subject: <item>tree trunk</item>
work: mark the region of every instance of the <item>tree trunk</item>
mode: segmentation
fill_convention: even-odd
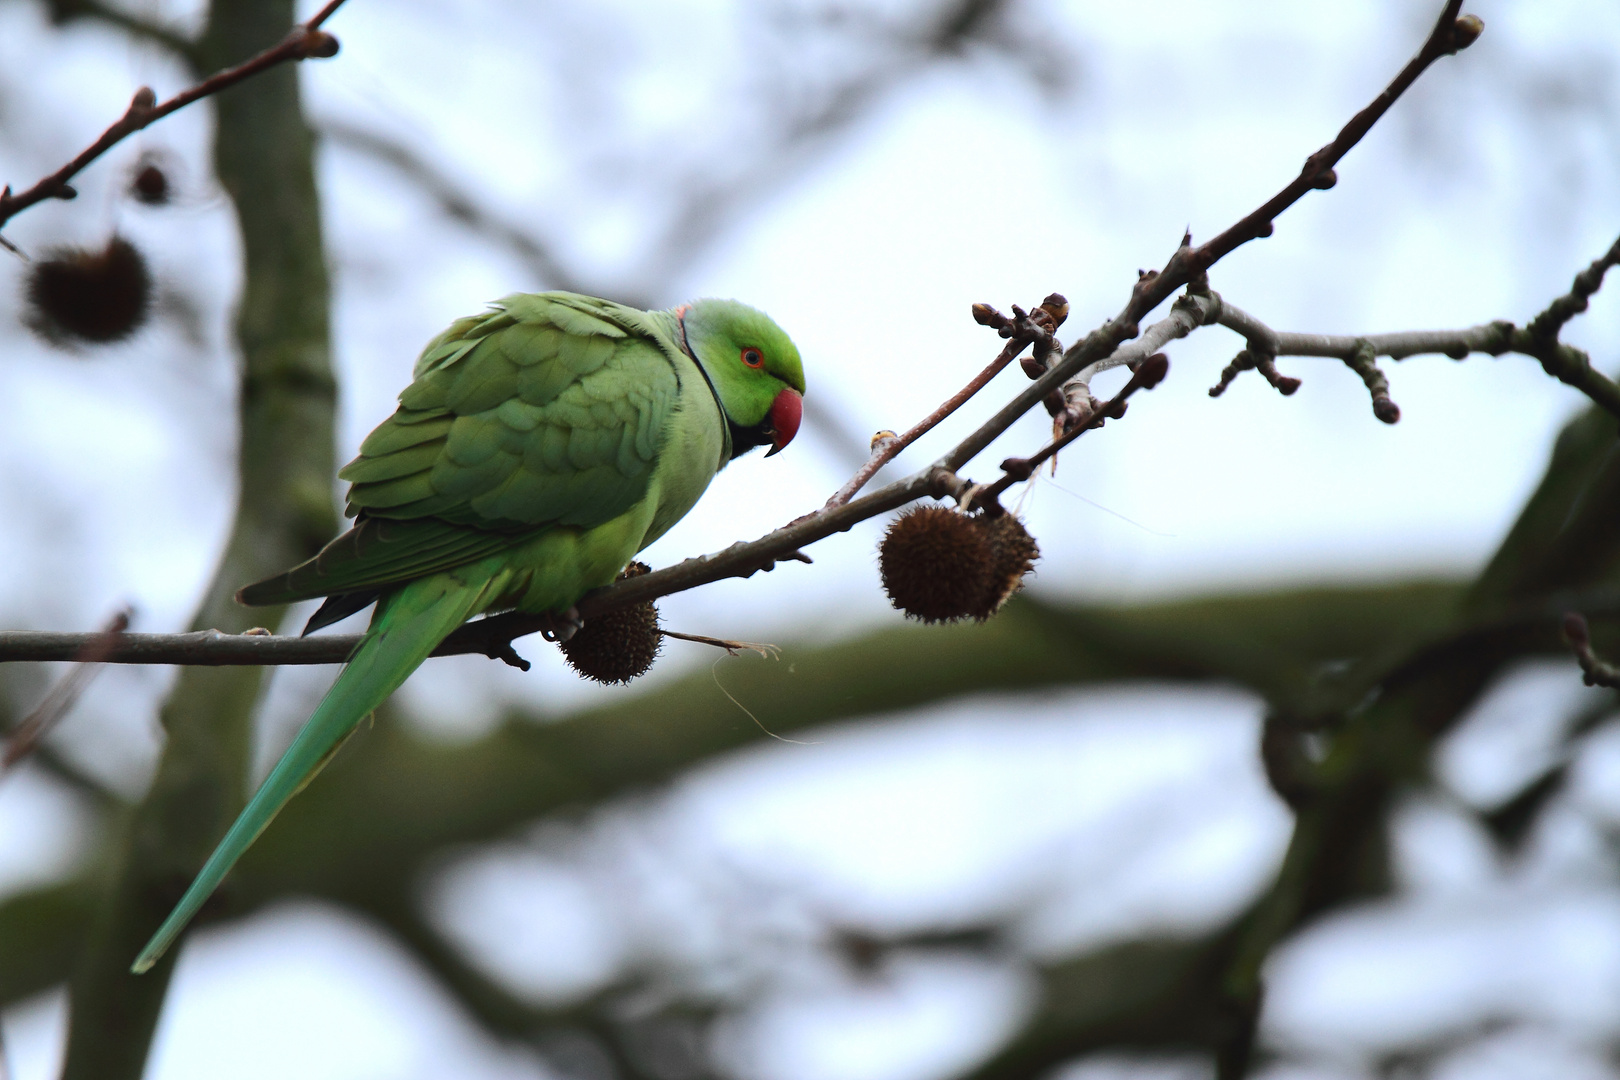
[[[308,557],[333,532],[333,419],[335,387],[330,365],[328,285],[312,156],[313,139],[301,113],[297,65],[282,65],[216,97],[215,169],[236,208],[243,244],[246,279],[235,326],[241,354],[239,501],[230,541],[192,627],[230,632],[280,623],[283,609],[250,611],[231,600],[236,588]],[[152,786],[134,814],[71,981],[70,1028],[64,1076],[68,1080],[139,1080],[179,946],[146,975],[130,975],[129,966],[243,804],[252,748],[251,724],[263,681],[262,668],[184,668],[160,716],[168,737]],[[281,39],[294,23],[290,0],[214,0],[200,50],[201,67],[210,70],[234,63]]]

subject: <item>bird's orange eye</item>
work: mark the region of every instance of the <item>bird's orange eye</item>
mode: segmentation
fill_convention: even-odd
[[[744,364],[751,368],[762,368],[764,361],[763,354],[758,348],[752,347],[744,347],[741,352],[741,359]]]

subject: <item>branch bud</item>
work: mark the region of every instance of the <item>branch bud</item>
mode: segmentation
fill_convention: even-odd
[[[1575,612],[1566,612],[1562,620],[1562,633],[1566,641],[1577,648],[1583,648],[1589,644],[1589,631],[1587,623],[1583,616]]]
[[[1476,15],[1466,14],[1457,18],[1452,27],[1450,48],[1454,51],[1460,51],[1469,47],[1479,38],[1484,29],[1484,21]]]
[[[1069,303],[1063,295],[1056,293],[1051,293],[1041,303],[1038,309],[1046,312],[1052,318],[1052,326],[1054,330],[1062,325],[1068,316],[1070,309]]]
[[[1033,473],[1033,469],[1028,459],[1024,458],[1007,458],[1001,464],[1001,469],[1017,481],[1027,480]]]
[[[1134,372],[1134,380],[1145,390],[1152,390],[1167,376],[1170,364],[1168,356],[1161,352],[1152,355],[1139,363]]]
[[[299,47],[299,55],[304,58],[330,58],[338,53],[340,46],[338,40],[332,35],[322,30],[308,30],[303,34]]]

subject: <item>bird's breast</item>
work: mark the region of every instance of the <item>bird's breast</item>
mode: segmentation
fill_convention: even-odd
[[[665,425],[661,448],[649,486],[648,496],[656,501],[654,514],[642,546],[650,545],[693,508],[721,467],[724,453],[724,421],[717,403],[693,363],[691,370],[682,372],[680,395]]]

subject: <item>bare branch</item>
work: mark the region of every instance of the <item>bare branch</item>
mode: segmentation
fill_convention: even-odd
[[[1028,480],[1041,465],[1087,431],[1102,426],[1106,419],[1123,417],[1127,400],[1138,391],[1154,388],[1168,374],[1169,362],[1163,353],[1156,353],[1137,364],[1130,380],[1112,399],[1082,415],[1060,435],[1032,457],[1007,459],[1002,464],[1003,476],[975,494],[972,501],[974,505],[987,506],[996,501],[1003,492],[1014,483]]]
[[[123,633],[130,624],[132,612],[127,608],[117,614],[103,631],[91,636],[71,657],[79,665],[50,690],[42,702],[12,731],[0,756],[0,775],[34,751],[44,737],[71,709],[99,667],[117,647]]]
[[[1620,264],[1620,238],[1606,254],[1576,276],[1573,291],[1556,299],[1524,329],[1505,319],[1457,330],[1422,330],[1370,335],[1323,335],[1276,331],[1252,315],[1223,300],[1214,320],[1244,336],[1248,345],[1221,374],[1219,382],[1208,391],[1213,398],[1221,395],[1240,371],[1258,368],[1284,395],[1296,391],[1300,380],[1278,374],[1272,363],[1278,356],[1309,356],[1339,358],[1361,376],[1372,396],[1375,415],[1389,424],[1399,419],[1399,409],[1389,397],[1389,384],[1373,359],[1383,355],[1398,361],[1419,354],[1441,354],[1460,361],[1476,351],[1498,356],[1513,352],[1539,360],[1548,373],[1585,394],[1593,402],[1620,419],[1620,386],[1593,368],[1585,352],[1557,341],[1557,334],[1570,318],[1584,309],[1609,268]]]
[[[89,19],[121,29],[137,38],[158,44],[173,53],[194,70],[197,65],[197,52],[195,43],[166,26],[99,0],[49,0],[50,19],[55,23],[62,24],[82,19]]]
[[[334,56],[339,48],[337,40],[319,28],[345,0],[330,0],[313,19],[293,29],[281,42],[237,66],[222,70],[160,104],[149,86],[138,89],[125,113],[95,141],[67,164],[19,194],[13,194],[9,186],[0,189],[0,228],[20,211],[48,199],[73,200],[78,192],[67,182],[118,142],[179,109],[243,81],[284,62]]]
[[[1539,340],[1556,340],[1563,326],[1576,315],[1586,311],[1590,296],[1598,291],[1608,270],[1620,263],[1620,239],[1617,239],[1608,251],[1576,276],[1570,292],[1557,298],[1529,324],[1527,329],[1531,336]]]
[[[1191,253],[1189,260],[1193,272],[1205,271],[1222,257],[1251,240],[1272,235],[1275,218],[1312,190],[1327,190],[1336,184],[1335,165],[1362,139],[1398,99],[1435,61],[1469,46],[1483,29],[1483,23],[1475,16],[1458,17],[1463,0],[1448,0],[1420,51],[1372,103],[1355,115],[1331,142],[1308,157],[1297,178],[1251,214]]]
[[[748,577],[781,561],[808,561],[799,548],[925,495],[955,493],[963,483],[953,476],[933,477],[938,470],[928,470],[840,507],[811,514],[750,543],[737,543],[715,555],[688,559],[669,568],[616,583],[587,595],[577,606],[582,618],[731,577]],[[258,634],[227,634],[213,630],[183,634],[125,634],[103,661],[114,663],[208,665],[299,665],[344,663],[360,643],[360,635],[338,635],[303,638]],[[433,656],[477,654],[508,660],[511,641],[530,634],[554,630],[558,621],[554,616],[509,612],[466,623],[442,641]],[[0,662],[70,659],[93,636],[83,634],[0,631]]]
[[[1569,612],[1564,615],[1562,625],[1563,637],[1575,655],[1583,673],[1583,680],[1586,685],[1620,689],[1620,666],[1600,659],[1592,649],[1587,621],[1581,614]]]
[[[1050,315],[1044,320],[1038,320],[1014,305],[1015,318],[1009,319],[985,304],[974,304],[973,309],[975,320],[981,324],[995,327],[1008,342],[999,355],[964,387],[925,418],[902,435],[882,431],[873,441],[871,457],[844,486],[827,501],[824,510],[845,504],[885,465],[907,447],[951,415],[977,393],[1026,348],[1033,344],[1037,345],[1038,365],[1033,372],[1038,376],[1044,369],[1045,353],[1053,344],[1052,332],[1061,321]],[[1055,293],[1048,296],[1036,313],[1052,308],[1067,311],[1067,300]]]
[[[659,633],[664,637],[721,648],[733,657],[744,651],[753,652],[766,659],[780,659],[781,649],[773,644],[719,638],[660,629]]]
[[[1469,46],[1483,30],[1483,23],[1476,16],[1457,17],[1463,0],[1448,0],[1420,51],[1376,98],[1345,125],[1333,141],[1309,156],[1297,177],[1264,204],[1213,239],[1194,249],[1184,242],[1161,271],[1142,276],[1126,309],[1079,345],[1095,358],[1107,355],[1121,341],[1133,336],[1139,320],[1178,289],[1189,283],[1239,246],[1273,234],[1275,219],[1311,191],[1331,188],[1336,182],[1335,166],[1366,134],[1412,84],[1437,60]]]

